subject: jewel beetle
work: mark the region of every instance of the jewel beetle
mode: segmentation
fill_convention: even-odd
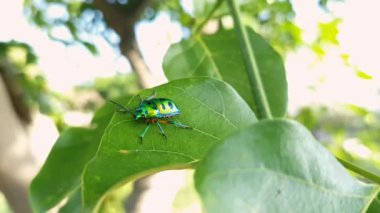
[[[143,131],[140,135],[140,141],[142,144],[143,139],[149,128],[151,123],[157,125],[163,137],[166,139],[167,137],[161,125],[162,124],[172,124],[178,127],[188,129],[192,129],[192,127],[187,126],[177,121],[171,120],[169,119],[181,113],[175,102],[169,99],[165,98],[156,98],[156,92],[153,93],[155,94],[143,100],[140,96],[140,103],[134,112],[134,113],[124,107],[120,104],[112,100],[108,100],[119,107],[119,112],[131,114],[135,120],[144,119],[147,125]]]

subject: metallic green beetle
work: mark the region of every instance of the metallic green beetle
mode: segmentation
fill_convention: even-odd
[[[143,138],[148,130],[151,123],[156,124],[159,128],[160,132],[166,140],[167,137],[160,124],[173,124],[178,127],[183,128],[191,129],[193,128],[182,124],[178,121],[168,120],[167,119],[180,114],[180,111],[176,104],[172,100],[165,98],[156,98],[156,91],[153,95],[144,100],[140,98],[141,101],[139,105],[136,109],[134,113],[133,113],[120,104],[114,101],[110,100],[110,102],[116,105],[120,108],[119,111],[125,113],[125,112],[129,113],[137,120],[141,118],[146,119],[147,126],[144,130],[140,135],[140,140],[142,144]]]

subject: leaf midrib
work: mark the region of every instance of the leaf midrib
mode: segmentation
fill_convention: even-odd
[[[127,149],[122,149],[118,151],[118,152],[125,155],[137,153],[144,152],[162,153],[179,156],[186,157],[193,161],[190,162],[196,162],[200,160],[187,154],[179,152],[170,151],[166,150],[154,149],[135,149],[131,150]],[[124,152],[126,153],[123,153]]]
[[[223,80],[223,78],[220,71],[219,70],[219,69],[214,60],[213,57],[212,53],[210,52],[206,44],[201,38],[197,38],[197,39],[199,42],[201,46],[204,50],[206,55],[210,60],[211,63],[214,68],[215,71],[213,72],[217,75],[218,79]]]
[[[202,102],[202,101],[188,93],[187,92],[187,91],[182,88],[170,85],[170,87],[176,88],[177,89],[183,91],[183,93],[187,95],[199,103],[207,109],[211,111],[225,119],[230,125],[236,129],[238,129],[238,127],[233,123],[232,122],[230,119],[225,116],[225,114],[223,114],[211,108],[206,104]]]

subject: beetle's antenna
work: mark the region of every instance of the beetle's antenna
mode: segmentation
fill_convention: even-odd
[[[112,100],[110,100],[108,101],[116,105],[120,108],[120,112],[126,112],[132,115],[133,117],[133,113],[129,110],[125,108],[125,107],[118,103]]]

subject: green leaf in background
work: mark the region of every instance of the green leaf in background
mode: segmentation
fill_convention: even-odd
[[[223,80],[233,86],[237,91],[246,101],[257,114],[256,107],[247,77],[244,64],[238,42],[234,30],[222,31],[210,36],[201,36],[194,39],[186,40],[171,46],[165,57],[163,66],[166,75],[169,80],[198,76],[207,76]],[[287,85],[284,66],[280,55],[259,35],[255,33],[252,29],[248,28],[248,35],[255,53],[265,91],[267,95],[270,108],[274,117],[284,117],[287,107]]]
[[[369,80],[374,79],[372,78],[374,77],[369,74],[363,71],[359,70],[357,70],[356,73],[356,75],[360,78],[367,80]]]
[[[151,89],[145,90],[141,93],[141,97],[149,97],[155,90],[158,97],[170,98],[177,104],[182,113],[174,118],[186,125],[193,127],[193,129],[183,129],[170,125],[162,125],[167,137],[167,141],[160,135],[158,127],[153,124],[144,138],[143,144],[140,144],[139,135],[146,126],[145,121],[141,120],[137,121],[133,119],[131,115],[119,113],[115,114],[103,136],[100,147],[96,155],[86,168],[83,178],[83,194],[85,210],[89,211],[99,207],[100,202],[108,192],[126,182],[139,177],[163,170],[187,168],[201,160],[210,147],[229,134],[256,121],[256,117],[249,107],[231,86],[221,81],[207,78],[194,78],[174,81]],[[134,109],[140,102],[139,98],[134,98],[125,108]]]
[[[93,55],[97,55],[98,53],[98,51],[95,45],[88,42],[82,41],[81,42]]]
[[[53,207],[66,196],[80,185],[80,179],[84,166],[91,158],[96,151],[98,142],[93,140],[92,136],[95,132],[91,129],[77,128],[71,128],[62,133],[54,146],[41,170],[33,180],[30,189],[30,196],[32,207],[35,212],[44,212]]]
[[[108,104],[97,111],[92,122],[94,128],[89,129],[83,128],[71,128],[62,133],[50,152],[48,157],[40,172],[38,174],[33,180],[30,187],[30,198],[33,209],[36,212],[44,212],[53,207],[72,192],[80,187],[81,178],[85,164],[93,157],[97,150],[104,131],[115,110],[114,105]]]
[[[204,160],[198,167],[195,175],[196,187],[201,196],[206,211],[210,213],[217,212],[352,212],[364,212],[377,194],[379,190],[378,186],[364,184],[350,176],[342,165],[338,163],[334,156],[318,143],[304,127],[293,121],[281,120],[274,120],[257,123],[230,136],[223,142],[213,148]]]
[[[203,20],[207,18],[207,17],[211,12],[216,4],[218,0],[194,0],[194,16],[201,20]],[[224,13],[228,12],[227,11],[225,8]]]
[[[319,23],[319,27],[320,35],[320,42],[324,42],[329,43],[336,45],[339,45],[338,37],[339,31],[339,24],[341,24],[342,20],[337,18],[327,23]]]

